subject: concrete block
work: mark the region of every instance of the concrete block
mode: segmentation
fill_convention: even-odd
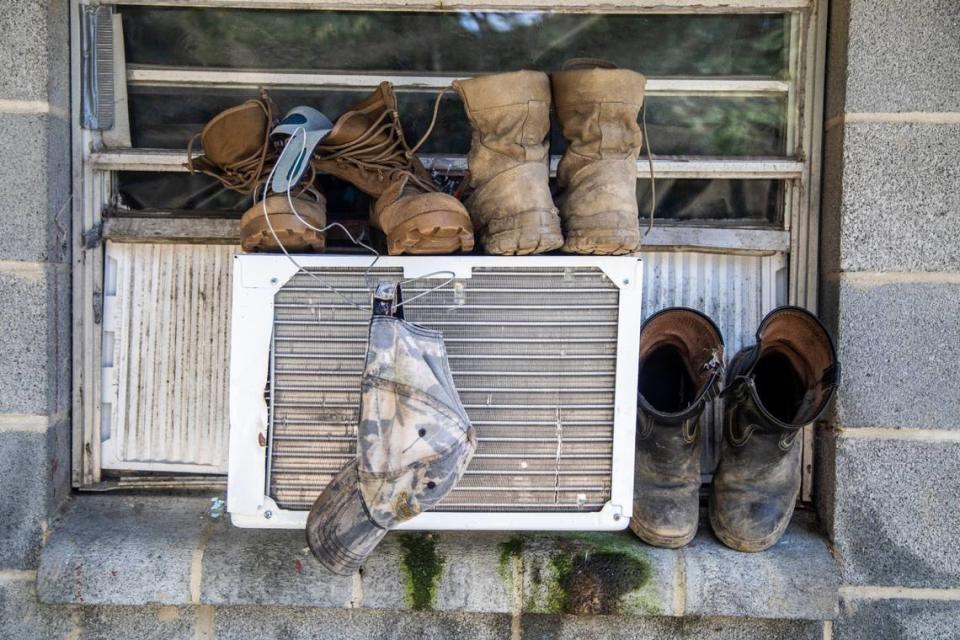
[[[362,603],[364,608],[387,609],[402,609],[414,606],[412,576],[405,562],[402,548],[398,538],[406,534],[399,532],[390,532],[363,565],[361,575]],[[427,608],[432,608],[432,602],[436,594],[432,584],[433,575],[423,575],[431,580],[425,585]],[[406,591],[409,584],[410,592]]]
[[[262,640],[312,640],[319,637],[325,640],[405,640],[411,638],[422,640],[447,640],[455,638],[469,638],[479,640],[499,640],[510,637],[510,616],[501,614],[465,614],[430,612],[396,612],[361,610],[320,610],[314,609],[237,607],[233,608],[218,608],[215,613],[213,631],[217,640],[244,640],[255,637]]]
[[[243,529],[225,525],[218,528],[210,538],[204,553],[201,595],[200,601],[204,604],[299,606],[346,608],[351,607],[353,578],[338,576],[329,572],[314,558],[307,545],[302,531],[286,531]]]
[[[524,585],[523,611],[534,613],[591,615],[602,614],[606,615],[627,614],[641,616],[678,614],[674,609],[674,571],[675,557],[673,551],[647,546],[628,532],[608,533],[585,533],[517,535],[509,543],[506,553],[515,554],[517,547],[523,560]]]
[[[893,427],[960,430],[960,369],[955,365],[960,359],[960,284],[942,284],[907,282],[878,283],[842,277],[839,284],[839,329],[838,352],[842,368],[842,378],[837,401],[837,416],[842,427]]]
[[[451,532],[437,538],[435,554],[443,563],[442,570],[436,581],[436,608],[445,611],[510,612],[512,603],[512,574],[507,557],[508,535],[484,533]],[[411,532],[398,535],[406,567],[415,569],[417,560],[430,553],[423,543],[420,532]],[[411,579],[416,573],[411,572]]]
[[[42,602],[58,604],[191,604],[191,578],[201,567],[194,565],[194,550],[201,548],[201,535],[210,536],[219,528],[228,526],[222,522],[211,520],[206,513],[210,501],[195,498],[120,496],[103,495],[74,499],[54,529],[41,557],[38,573],[38,593]]]
[[[543,615],[525,615],[522,620],[522,636],[524,640],[580,640],[586,638],[593,640],[819,640],[823,638],[822,621],[756,620],[729,618],[673,618],[609,616],[593,617]]]
[[[0,237],[0,260],[38,261],[67,262],[70,237],[70,143],[69,126],[66,118],[43,115],[0,114],[0,199],[4,204],[0,217],[5,232]]]
[[[847,124],[843,129],[842,190],[839,211],[830,206],[829,196],[836,188],[828,174],[825,184],[826,204],[824,212],[825,223],[826,265],[838,262],[842,271],[902,272],[921,271],[960,271],[960,245],[954,232],[960,225],[960,166],[956,161],[956,150],[960,142],[960,124]],[[830,260],[830,244],[839,247],[839,260]],[[828,135],[828,147],[837,145],[835,132]],[[829,158],[836,150],[828,149],[828,163],[836,174],[836,168]],[[840,224],[831,224],[828,218],[838,215]],[[840,234],[838,243],[826,231]]]
[[[0,494],[0,569],[31,569],[37,567],[40,549],[54,511],[69,493],[70,439],[70,422],[65,420],[44,432],[28,432],[6,431],[0,432],[0,484],[4,489]]]
[[[0,5],[0,33],[4,33],[4,41],[0,51],[0,67],[5,71],[0,77],[0,99],[39,101],[50,101],[59,108],[67,109],[69,85],[69,49],[68,2],[24,2],[16,0],[1,0]]]
[[[40,415],[64,413],[69,401],[69,369],[70,365],[69,342],[69,274],[66,269],[53,266],[41,267],[36,265],[12,266],[8,263],[0,269],[0,325],[5,329],[0,335],[0,348],[5,356],[0,359],[0,412]]]
[[[836,617],[838,605],[839,573],[825,540],[818,532],[811,513],[797,513],[781,541],[771,549],[762,553],[743,553],[732,550],[718,543],[704,526],[690,545],[683,550],[686,590],[686,614],[744,617],[773,617],[795,619],[824,620]]]
[[[947,0],[887,0],[881,3],[870,0],[850,0],[847,63],[847,112],[960,111],[960,4]]]
[[[11,577],[0,577],[0,640],[47,640],[51,638],[65,638],[76,629],[76,624],[67,613],[57,608],[45,607],[37,601],[35,575],[25,573]]]
[[[78,620],[76,639],[81,640],[113,640],[119,638],[162,638],[166,640],[191,640],[204,636],[198,633],[198,612],[196,607],[180,607],[153,605],[136,607],[103,606],[97,607],[55,607],[61,615],[66,615]]]
[[[648,547],[628,533],[594,533],[390,532],[356,575],[345,577],[330,575],[310,556],[300,531],[242,530],[207,515],[211,504],[206,498],[78,496],[58,524],[43,552],[38,577],[41,600],[51,604],[80,603],[90,606],[136,605],[145,603],[245,607],[438,611],[458,613],[617,615],[642,617],[684,615],[675,592],[682,558],[676,551]],[[812,609],[821,606],[819,620],[834,615],[836,574],[822,576],[821,565],[831,565],[824,544],[815,540],[811,526],[799,522],[789,534],[787,543],[764,553],[763,571],[754,576],[735,576],[753,589],[776,594],[766,602],[758,595],[747,614],[769,618],[813,616]],[[722,556],[717,542],[706,537],[688,552],[706,555],[690,566],[706,567]],[[708,582],[689,593],[703,594],[722,582],[707,569],[688,570],[687,582],[703,579]],[[706,616],[716,602],[701,595],[694,613]],[[802,569],[803,577],[786,581],[783,576]],[[802,568],[794,556],[801,554],[807,558]],[[810,600],[805,609],[795,603],[804,598]],[[748,563],[735,571],[756,570]],[[819,579],[821,594],[810,584]]]
[[[957,526],[957,506],[960,502],[960,442],[854,438],[840,436],[837,440],[836,470],[833,532],[835,547],[841,564],[843,583],[858,585],[921,587],[956,587],[960,582],[960,530]]]
[[[834,640],[955,640],[958,636],[958,621],[960,617],[960,601],[896,600],[844,600],[841,606],[841,618],[834,623]]]

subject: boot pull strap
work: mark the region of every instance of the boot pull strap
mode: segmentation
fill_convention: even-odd
[[[414,155],[427,140],[431,134],[437,122],[439,109],[441,100],[446,93],[453,91],[453,85],[448,85],[440,90],[435,100],[431,121],[426,131],[417,143],[411,148],[406,151],[407,158],[412,158]]]
[[[656,208],[656,192],[655,175],[652,154],[646,123],[646,101],[641,109],[641,121],[642,125],[643,141],[648,161],[651,184],[650,210],[648,227],[644,235],[649,234],[653,227]]]

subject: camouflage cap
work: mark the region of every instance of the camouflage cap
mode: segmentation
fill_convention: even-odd
[[[357,457],[337,474],[313,505],[307,521],[307,541],[320,562],[335,574],[348,575],[355,572],[391,527],[433,507],[458,483],[476,447],[475,433],[464,410],[452,378],[441,333],[403,321],[396,285],[382,283],[377,290],[362,381]]]

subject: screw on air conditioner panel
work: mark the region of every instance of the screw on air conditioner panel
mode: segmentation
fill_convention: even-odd
[[[270,284],[272,284],[274,285],[278,283],[279,281],[280,280],[276,277],[272,277],[270,280]]]
[[[265,511],[264,514],[265,519],[271,519],[273,515],[272,511],[268,510],[269,511]]]
[[[629,285],[630,283],[630,279],[628,278],[624,278],[623,280],[623,284],[625,285]]]

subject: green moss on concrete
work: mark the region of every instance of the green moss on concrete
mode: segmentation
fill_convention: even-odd
[[[435,539],[431,533],[406,533],[399,536],[399,542],[403,550],[402,557],[405,576],[405,604],[413,610],[431,610],[434,606],[438,584],[443,570],[444,560],[437,552]]]
[[[512,584],[512,562],[516,559],[522,559],[522,554],[524,542],[522,536],[516,535],[498,544],[499,554],[499,572],[501,577],[510,584]]]
[[[541,581],[533,581],[527,609],[533,612],[580,614],[616,614],[623,613],[662,614],[663,610],[653,583],[653,567],[642,546],[625,536],[606,533],[595,534],[580,533],[557,536],[553,541],[553,549],[545,562],[528,562],[531,571],[547,576]]]

